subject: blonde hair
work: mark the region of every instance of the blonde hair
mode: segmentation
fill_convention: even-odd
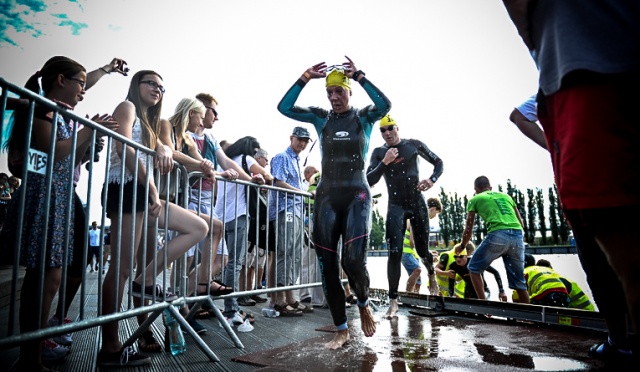
[[[175,112],[169,119],[169,121],[174,128],[176,137],[181,137],[184,143],[190,146],[194,144],[190,135],[186,133],[190,118],[190,114],[192,111],[204,115],[206,111],[204,105],[200,100],[193,98],[183,98],[176,107]]]

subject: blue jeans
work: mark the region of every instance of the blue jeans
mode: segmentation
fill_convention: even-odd
[[[410,276],[415,269],[420,268],[420,263],[416,257],[413,254],[409,253],[403,253],[401,261],[402,264],[406,270],[409,276]],[[418,277],[416,284],[421,286],[421,277]]]
[[[225,267],[224,276],[224,283],[228,286],[233,286],[234,291],[239,291],[239,277],[242,266],[242,259],[245,253],[247,236],[247,215],[242,215],[233,220],[225,223],[225,236],[228,248],[228,262]],[[230,318],[234,316],[234,314],[240,310],[239,306],[237,302],[237,298],[224,298],[224,315]]]
[[[524,268],[524,249],[523,234],[522,230],[512,229],[504,229],[489,233],[471,257],[468,266],[469,273],[480,274],[495,260],[502,257],[507,275],[509,286],[512,289],[527,290],[527,287],[523,272]]]

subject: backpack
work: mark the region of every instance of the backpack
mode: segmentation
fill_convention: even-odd
[[[248,233],[248,240],[252,243],[248,251],[252,252],[257,241],[259,244],[260,248],[267,248],[266,239],[267,241],[267,231],[270,227],[269,221],[267,201],[260,188],[256,186],[246,186],[245,191],[248,196],[247,213],[250,219]],[[251,175],[246,159],[246,155],[242,155],[242,168],[247,174]],[[273,231],[269,231],[269,240],[272,241],[275,236]]]

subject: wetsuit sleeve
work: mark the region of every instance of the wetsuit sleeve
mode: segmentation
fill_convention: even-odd
[[[370,187],[375,185],[380,179],[384,173],[385,168],[385,164],[382,162],[383,156],[382,157],[380,149],[376,149],[373,153],[371,159],[370,165],[367,171],[367,180]]]
[[[497,270],[491,266],[490,266],[485,270],[488,272],[494,275],[495,278],[498,286],[499,292],[504,292],[504,289],[502,281],[501,276]]]
[[[284,115],[294,120],[311,123],[316,127],[316,129],[324,123],[324,119],[328,115],[328,111],[315,107],[304,107],[294,106],[305,84],[300,78],[287,92],[278,105],[278,111]]]
[[[409,140],[417,147],[419,155],[433,165],[434,165],[434,170],[432,174],[429,178],[435,177],[437,181],[443,172],[443,161],[424,144],[420,141],[416,140]]]
[[[452,297],[454,297],[455,289],[455,279],[448,278],[449,295]]]
[[[389,99],[375,86],[365,77],[362,77],[359,82],[374,104],[364,108],[359,112],[359,116],[364,116],[370,124],[379,120],[389,112],[391,108],[391,103]]]

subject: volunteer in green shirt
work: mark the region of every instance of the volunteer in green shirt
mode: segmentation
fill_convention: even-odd
[[[472,235],[476,214],[483,219],[487,228],[488,234],[482,243],[477,248],[468,265],[472,283],[479,299],[485,299],[484,286],[481,274],[497,258],[502,257],[506,269],[509,287],[517,292],[519,301],[523,303],[529,303],[529,297],[524,276],[524,244],[521,217],[512,198],[507,194],[493,191],[488,178],[480,175],[474,182],[475,195],[469,202],[467,206],[467,217],[465,229],[462,238],[461,246],[464,247],[469,242]]]

